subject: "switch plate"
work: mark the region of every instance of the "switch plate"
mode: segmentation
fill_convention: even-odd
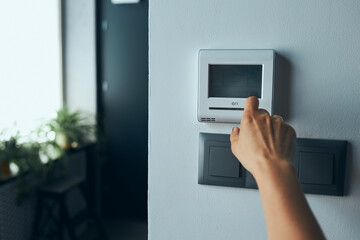
[[[334,140],[312,139],[298,138],[296,144],[296,152],[294,160],[294,165],[297,171],[302,188],[305,193],[309,193],[342,196],[344,195],[344,189],[345,169],[347,145],[347,141]]]
[[[231,147],[229,139],[229,135],[221,134],[214,134],[200,133],[199,163],[199,175],[198,182],[199,184],[214,185],[222,186],[241,187],[245,187],[245,169],[241,166],[239,162],[236,158],[231,151]]]
[[[200,133],[199,163],[199,173],[198,182],[199,184],[212,185],[236,187],[244,188],[257,189],[257,185],[255,180],[251,173],[245,170],[235,156],[231,153],[230,135],[226,134],[218,134]]]
[[[294,165],[304,192],[306,193],[344,196],[344,184],[347,141],[331,140],[307,139],[298,138],[296,144],[296,151],[294,161]],[[243,168],[231,151],[231,146],[228,134],[220,134],[200,133],[199,158],[199,173],[198,184],[225,186],[257,189],[257,185],[253,176]]]

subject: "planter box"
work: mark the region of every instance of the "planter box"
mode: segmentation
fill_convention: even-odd
[[[31,176],[27,174],[27,175],[16,177],[0,184],[0,240],[31,240],[33,223],[35,211],[36,195],[36,191],[32,191],[29,197],[19,206],[17,206],[16,202],[18,195],[18,186],[24,179],[29,181],[31,186],[35,190],[38,185],[42,183],[41,181],[37,181],[32,180]],[[63,174],[86,178],[86,160],[87,158],[85,150],[80,150],[70,154],[68,164],[66,168],[55,167],[55,176],[59,176]],[[82,210],[85,206],[84,200],[82,198],[78,189],[76,189],[69,193],[67,202],[71,215],[73,215]]]

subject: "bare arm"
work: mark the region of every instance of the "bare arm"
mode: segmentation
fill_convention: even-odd
[[[252,173],[258,185],[263,205],[269,240],[290,239],[325,239],[323,233],[309,207],[302,191],[296,175],[295,170],[291,162],[293,158],[295,147],[296,134],[293,128],[285,123],[280,117],[276,116],[270,117],[266,111],[258,108],[259,103],[257,97],[249,97],[245,104],[245,109],[241,124],[241,130],[235,126],[230,136],[232,152],[246,169]]]

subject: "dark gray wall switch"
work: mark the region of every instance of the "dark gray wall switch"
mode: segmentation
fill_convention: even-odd
[[[331,185],[333,182],[333,172],[334,158],[334,154],[330,153],[318,153],[304,152],[300,152],[299,167],[299,178],[301,183],[308,184],[318,184]]]
[[[210,146],[209,149],[209,174],[212,176],[229,177],[233,177],[235,178],[240,177],[240,168],[239,163],[235,156],[232,153],[230,147],[224,147]]]

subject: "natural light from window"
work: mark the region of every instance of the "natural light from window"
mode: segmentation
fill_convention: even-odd
[[[0,27],[1,31],[0,46],[0,130],[5,129],[14,130],[14,124],[16,121],[16,128],[20,131],[21,135],[25,135],[38,126],[42,119],[48,119],[55,116],[55,111],[61,107],[62,99],[61,60],[60,7],[59,0],[0,0]]]

